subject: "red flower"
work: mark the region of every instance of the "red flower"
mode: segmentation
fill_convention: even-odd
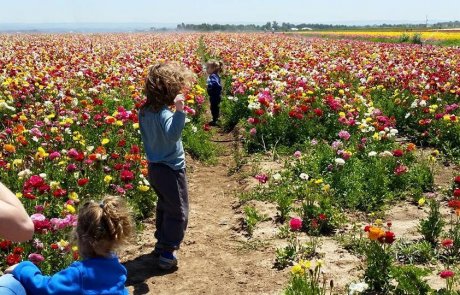
[[[455,209],[460,209],[460,200],[451,200],[448,202],[448,206]]]
[[[453,193],[454,197],[458,198],[459,196],[460,198],[460,189],[455,189]]]
[[[58,189],[53,192],[53,196],[58,197],[62,197],[66,196],[67,192],[65,189],[60,188]]]
[[[327,216],[324,214],[319,214],[318,219],[319,217],[319,220],[323,221],[327,220]]]
[[[60,249],[58,248],[60,247],[56,244],[54,243],[50,245],[51,249],[56,250]]]
[[[123,170],[121,173],[121,180],[126,183],[131,181],[133,180],[135,176],[134,173],[128,170]]]
[[[446,239],[442,241],[442,246],[446,248],[451,248],[453,245],[454,241],[451,239]]]
[[[20,247],[15,247],[13,251],[14,254],[18,254],[19,255],[23,253],[24,252],[24,248]]]
[[[440,277],[444,279],[450,278],[454,276],[456,274],[453,271],[449,270],[445,270],[440,272]]]
[[[80,178],[82,179],[78,179],[77,184],[80,186],[84,186],[89,182],[89,178]]]
[[[323,116],[323,111],[321,109],[317,108],[314,110],[314,114],[315,112],[316,116],[321,117]]]
[[[204,124],[203,126],[203,130],[206,131],[210,131],[211,129],[210,125],[208,124]]]
[[[20,255],[16,254],[9,254],[6,259],[8,265],[11,266],[17,264],[22,261],[22,257]]]
[[[369,232],[371,227],[371,225],[366,225],[364,229],[365,232]]]
[[[393,156],[396,157],[402,157],[404,153],[402,150],[398,149],[393,151]]]
[[[44,180],[41,176],[37,175],[34,175],[29,178],[28,185],[29,183],[32,187],[37,188],[41,186],[45,183]]]
[[[1,241],[0,244],[0,249],[4,251],[8,250],[11,247],[12,243],[11,241]]]
[[[51,222],[47,219],[43,220],[35,220],[33,221],[35,229],[36,232],[41,233],[45,233],[49,230],[50,230],[52,226]]]
[[[290,223],[289,221],[290,229],[293,231],[297,231],[301,229],[302,227],[302,219],[298,218],[291,218]]]
[[[460,176],[456,176],[458,177],[454,177],[456,178],[454,180],[456,184],[460,185]]]
[[[394,233],[390,231],[386,231],[385,233],[384,242],[388,244],[392,244],[395,240],[395,235]]]

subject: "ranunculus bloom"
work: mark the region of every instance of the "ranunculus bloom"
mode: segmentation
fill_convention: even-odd
[[[459,198],[460,196],[460,189],[455,189],[453,193],[454,197]]]
[[[401,165],[397,166],[394,170],[394,174],[398,176],[405,174],[408,170],[408,167],[404,165]]]
[[[28,182],[32,187],[37,188],[43,185],[44,184],[44,180],[41,176],[37,175],[34,175],[30,177]]]
[[[294,157],[299,158],[303,155],[302,154],[300,151],[296,151],[294,154]]]
[[[50,152],[49,159],[52,160],[59,158],[61,156],[59,152],[56,151],[51,153]]]
[[[259,182],[263,184],[267,182],[268,180],[268,176],[264,174],[258,174],[260,175],[256,175],[255,177]]]
[[[369,226],[368,237],[371,240],[378,240],[384,237],[385,235],[385,233],[381,228],[372,226],[370,228]]]
[[[460,176],[456,176],[458,177],[454,177],[456,178],[454,180],[456,184],[460,185]]]
[[[393,156],[396,157],[401,157],[405,154],[404,153],[402,150],[398,149],[393,151]]]
[[[41,254],[35,253],[33,253],[28,256],[29,261],[30,261],[35,264],[38,264],[44,261],[45,259]]]
[[[79,186],[83,186],[87,184],[89,182],[89,178],[80,178],[82,179],[78,179],[77,183]]]
[[[124,182],[129,182],[133,180],[135,176],[134,173],[128,170],[123,170],[121,173],[121,180]]]
[[[447,279],[452,277],[456,274],[453,271],[449,270],[445,270],[440,272],[440,277],[444,279]]]
[[[453,245],[454,241],[451,239],[446,239],[442,241],[442,246],[446,248],[451,248]]]
[[[338,134],[341,139],[346,140],[346,141],[350,139],[351,136],[349,132],[344,130],[343,130],[338,133]]]
[[[395,235],[394,233],[390,231],[386,231],[385,233],[384,242],[388,244],[392,244],[395,240]]]
[[[300,230],[302,227],[302,219],[295,217],[296,218],[291,218],[289,225],[291,230],[296,231]]]

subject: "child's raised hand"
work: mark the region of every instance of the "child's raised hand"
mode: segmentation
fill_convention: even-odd
[[[185,103],[185,99],[183,94],[178,94],[174,100],[174,104],[175,104],[176,111],[178,111],[182,112],[184,109]]]
[[[4,272],[6,274],[11,274],[14,270],[18,264],[14,264],[16,265],[13,265],[7,268]]]

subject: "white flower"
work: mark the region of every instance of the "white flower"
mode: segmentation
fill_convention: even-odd
[[[398,134],[400,132],[396,129],[392,128],[391,127],[390,132],[393,136],[394,135]]]
[[[28,169],[24,169],[26,170],[23,170],[18,173],[18,177],[21,179],[28,177],[28,176],[32,175],[32,171]]]
[[[372,151],[368,153],[368,156],[371,157],[375,157],[377,154],[377,152],[373,151]]]
[[[303,180],[308,180],[309,179],[309,175],[305,173],[302,173],[298,176]]]
[[[426,107],[427,104],[425,100],[421,100],[420,102],[420,106],[422,107]]]
[[[92,152],[94,150],[94,146],[89,146],[86,148],[88,152]]]
[[[368,285],[368,284],[364,282],[359,282],[361,283],[354,283],[350,284],[349,289],[349,294],[352,295],[361,293],[367,290],[369,286]]]
[[[345,160],[341,158],[336,158],[335,161],[336,164],[342,166],[345,164]]]
[[[412,115],[410,113],[406,113],[405,118],[406,119],[410,117]]]
[[[38,175],[44,179],[46,179],[47,175],[48,174],[42,173]]]
[[[385,151],[381,153],[378,155],[381,157],[391,157],[393,156],[392,152],[388,151]]]
[[[192,132],[196,133],[198,129],[196,126],[192,126],[191,128]]]
[[[185,123],[189,123],[191,120],[187,117],[186,116]]]
[[[282,179],[282,177],[280,173],[277,173],[272,176],[274,180],[278,181]]]

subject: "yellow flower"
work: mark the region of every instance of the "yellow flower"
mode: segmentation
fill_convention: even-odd
[[[345,93],[345,92],[342,88],[340,91],[339,89],[339,94],[342,95],[346,94]]]
[[[371,137],[375,140],[380,140],[380,135],[378,133],[373,133],[375,134]]]
[[[78,194],[75,192],[71,192],[69,195],[69,199],[72,200],[77,201],[78,199]]]
[[[123,122],[121,120],[117,120],[115,124],[117,125],[115,126],[123,126]]]
[[[12,163],[13,167],[21,166],[23,164],[23,160],[21,159],[14,159]]]
[[[423,206],[425,204],[426,200],[426,199],[422,197],[422,199],[421,197],[418,201],[418,205],[420,206]]]
[[[316,266],[318,267],[322,267],[324,264],[323,260],[320,259],[316,261]]]
[[[22,198],[23,196],[24,195],[20,192],[16,193],[16,195],[17,198]]]
[[[347,115],[343,112],[340,112],[339,115],[339,117],[343,118]]]
[[[78,250],[78,246],[73,246],[72,249],[72,251],[77,252]]]
[[[295,275],[300,275],[304,273],[304,270],[300,264],[295,264],[291,269],[291,273]]]
[[[313,182],[316,184],[322,184],[323,183],[323,179],[321,178],[316,180]]]
[[[69,242],[62,239],[57,243],[58,245],[61,249],[66,248],[69,244]]]
[[[148,186],[144,185],[140,185],[139,187],[138,185],[138,190],[142,192],[145,192],[149,190],[151,188]]]
[[[300,260],[299,263],[299,265],[305,269],[309,269],[311,266],[311,262],[307,260]]]
[[[330,185],[329,184],[325,184],[322,186],[322,190],[325,192],[329,192],[330,190]]]
[[[139,129],[139,123],[134,123],[133,126],[134,129]]]
[[[379,219],[376,219],[375,222],[376,225],[379,226],[383,225],[383,220]]]
[[[71,214],[75,214],[76,212],[76,211],[75,207],[69,204],[68,203],[65,207],[66,210]]]
[[[112,176],[108,175],[107,174],[104,178],[104,182],[107,184],[111,182],[113,178]]]
[[[108,138],[104,138],[103,140],[102,138],[101,144],[104,145],[108,144],[110,141]]]
[[[50,154],[46,153],[46,151],[41,147],[40,147],[37,149],[36,158],[44,158],[48,156]]]
[[[51,181],[50,184],[51,189],[55,190],[55,189],[59,188],[59,182],[53,181]]]

